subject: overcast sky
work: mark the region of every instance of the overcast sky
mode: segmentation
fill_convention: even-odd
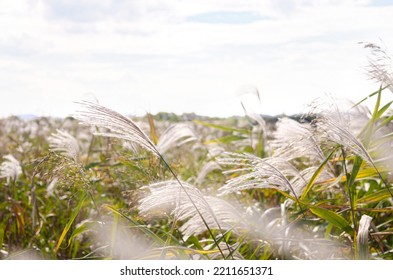
[[[378,88],[378,84],[369,80],[365,73],[368,51],[357,43],[363,41],[384,44],[388,50],[393,50],[393,0],[324,0],[319,1],[303,0],[205,0],[128,0],[0,0],[0,116],[27,114],[65,116],[75,112],[73,101],[97,99],[101,104],[126,114],[156,113],[162,111],[179,113],[188,112],[214,116],[242,115],[241,98],[254,87],[258,89],[263,104],[255,109],[264,114],[296,113],[314,99],[329,94],[357,101]]]

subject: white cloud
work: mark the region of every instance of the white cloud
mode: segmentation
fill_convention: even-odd
[[[179,1],[65,1],[3,1],[0,5],[0,86],[3,99],[0,109],[2,115],[27,113],[65,115],[71,113],[72,102],[92,93],[104,104],[126,113],[144,112],[144,110],[186,112],[195,111],[202,114],[219,115],[243,114],[235,94],[238,88],[246,84],[256,85],[263,96],[263,113],[275,114],[283,112],[295,113],[302,104],[328,92],[354,99],[362,98],[378,86],[368,81],[361,68],[366,64],[366,53],[356,42],[361,41],[378,42],[380,36],[388,45],[392,45],[393,29],[390,23],[393,6],[373,6],[371,1],[308,1],[304,0],[270,1]],[[236,25],[236,16],[244,17],[250,14],[256,17],[249,21],[243,18]],[[213,16],[213,20],[198,20],[206,16]]]

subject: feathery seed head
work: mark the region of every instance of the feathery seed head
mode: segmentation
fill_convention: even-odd
[[[373,43],[364,42],[360,42],[365,48],[369,49],[371,53],[369,57],[369,64],[367,68],[368,74],[370,78],[380,83],[384,86],[388,86],[389,90],[393,92],[393,79],[392,62],[392,58],[387,51],[386,48],[380,46]]]
[[[297,158],[307,158],[311,162],[316,162],[318,163],[324,160],[324,155],[314,135],[314,132],[310,123],[303,123],[287,118],[281,118],[277,124],[277,128],[274,134],[274,139],[271,144],[275,151],[272,157],[278,157],[290,161]]]
[[[18,160],[17,160],[10,154],[9,154],[2,157],[6,160],[1,164],[0,169],[0,178],[7,178],[7,183],[8,183],[12,180],[16,180],[22,173],[22,169]]]
[[[100,105],[93,103],[84,101],[82,102],[76,102],[82,106],[83,110],[79,111],[75,118],[87,125],[92,126],[96,126],[103,129],[109,130],[109,132],[98,132],[94,134],[98,135],[117,138],[135,143],[139,145],[147,150],[152,152],[155,156],[160,157],[159,152],[156,147],[146,134],[143,132],[137,124],[128,118],[117,112]]]
[[[50,150],[54,152],[58,152],[61,154],[77,161],[80,153],[79,146],[77,140],[71,135],[68,132],[61,130],[58,129],[56,133],[52,134],[48,139],[50,146]]]
[[[263,159],[253,155],[249,154],[226,153],[227,157],[218,158],[218,164],[225,165],[236,166],[236,169],[223,172],[228,173],[240,172],[244,174],[228,180],[226,184],[219,189],[221,195],[234,192],[255,188],[275,188],[280,190],[289,191],[296,197],[298,194],[296,189],[291,181],[296,179],[305,181],[298,170],[286,160],[279,158],[267,158]]]
[[[143,187],[151,192],[140,201],[139,209],[142,215],[157,210],[163,213],[162,208],[171,211],[177,220],[185,221],[180,230],[184,235],[185,240],[192,235],[196,235],[205,231],[206,227],[205,223],[211,228],[226,230],[232,229],[242,221],[241,215],[233,205],[219,198],[203,195],[203,193],[195,187],[182,181],[183,188],[182,189],[177,181],[164,181]],[[184,191],[185,189],[189,196],[194,202],[193,204]]]
[[[164,132],[160,137],[157,144],[157,148],[160,153],[164,154],[171,149],[179,147],[187,143],[192,142],[198,140],[194,132],[191,128],[187,123],[177,123],[179,124],[174,124],[167,128]]]
[[[361,157],[369,163],[374,165],[373,160],[364,146],[361,142],[350,130],[346,128],[347,125],[343,124],[341,120],[336,120],[328,115],[322,115],[316,120],[316,125],[320,132],[322,137],[328,141],[338,144],[346,148]]]
[[[216,162],[214,161],[210,161],[205,164],[204,165],[201,170],[200,170],[198,175],[196,181],[197,184],[201,184],[207,175],[209,173],[215,170],[220,170],[222,169],[220,165]]]

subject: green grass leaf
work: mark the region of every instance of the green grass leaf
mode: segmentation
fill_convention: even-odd
[[[196,120],[194,121],[197,125],[198,124],[209,127],[217,129],[224,131],[230,132],[234,133],[235,132],[243,134],[249,134],[249,131],[245,129],[241,129],[224,126],[220,125],[203,122],[203,121]]]
[[[393,101],[388,102],[384,107],[383,107],[379,110],[377,114],[377,118],[381,118],[383,114],[390,106],[393,102]]]
[[[322,208],[314,206],[308,206],[310,211],[317,216],[323,219],[332,224],[338,228],[346,232],[352,236],[353,234],[353,230],[348,221],[338,214],[332,211]]]
[[[320,165],[313,175],[309,181],[307,185],[303,191],[300,197],[300,200],[303,200],[307,195],[313,186],[318,177],[321,173],[332,156],[335,153],[336,149],[334,149],[325,159]]]
[[[380,89],[372,93],[366,97],[364,98],[360,101],[351,107],[353,108],[359,105],[368,99],[379,93],[380,91],[385,89],[389,87],[389,85],[388,85],[384,87],[383,87]]]
[[[229,136],[220,137],[220,138],[208,141],[207,144],[211,144],[218,143],[228,144],[235,141],[244,140],[246,137],[239,135],[227,135]]]
[[[55,250],[55,252],[57,252],[65,237],[69,230],[70,230],[71,226],[73,223],[83,205],[84,202],[87,197],[87,194],[83,194],[80,198],[80,199],[70,218],[62,232],[62,233],[57,243]]]
[[[370,194],[368,194],[358,199],[358,204],[365,204],[376,203],[381,201],[385,199],[387,199],[391,197],[391,195],[388,189],[386,188],[385,188],[381,190]]]

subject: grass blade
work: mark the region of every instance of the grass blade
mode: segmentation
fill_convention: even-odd
[[[393,101],[391,101],[389,102],[380,109],[377,114],[377,118],[381,118],[384,112],[388,109],[389,109],[390,105],[393,103]]]
[[[193,121],[197,124],[198,124],[209,127],[221,130],[223,131],[232,132],[232,133],[237,132],[243,134],[248,134],[249,132],[249,131],[245,129],[241,129],[224,126],[220,125],[214,124],[209,123],[197,120]]]
[[[69,220],[62,232],[55,249],[55,253],[57,252],[65,237],[78,214],[83,205],[84,202],[87,197],[87,194],[83,194],[80,199]]]
[[[353,235],[353,230],[349,223],[341,216],[334,212],[326,209],[314,206],[308,206],[311,212],[317,216],[327,221],[335,226],[351,235]]]
[[[325,159],[320,165],[313,175],[309,181],[307,185],[303,191],[300,197],[300,200],[304,199],[307,195],[308,193],[311,189],[318,177],[321,173],[325,167],[336,150],[335,148]]]
[[[156,145],[157,145],[158,141],[158,136],[156,132],[155,126],[154,119],[152,115],[148,113],[147,116],[150,129],[150,134],[152,142]]]
[[[365,204],[376,203],[381,201],[385,199],[387,199],[391,197],[389,190],[386,188],[381,190],[364,196],[358,199],[358,204]]]
[[[368,99],[372,97],[380,92],[380,90],[383,90],[389,87],[389,85],[382,87],[381,89],[376,91],[372,93],[366,97],[362,99],[362,100],[358,102],[354,105],[351,107],[353,108],[360,105],[362,103]]]
[[[232,142],[246,139],[246,137],[239,135],[227,135],[229,136],[220,137],[220,138],[208,141],[207,144],[211,144],[218,143],[228,144]]]

